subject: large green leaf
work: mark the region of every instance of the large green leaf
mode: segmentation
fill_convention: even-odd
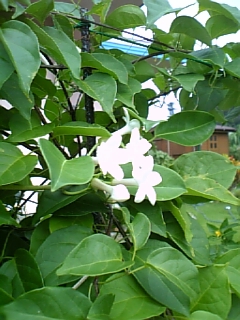
[[[78,80],[80,81],[77,82],[81,89],[88,95],[99,102],[101,105],[104,111],[115,121],[115,119],[113,115],[113,106],[117,90],[117,86],[116,82],[113,78],[113,77],[107,74],[101,73],[94,73],[88,77],[83,81]]]
[[[15,113],[11,118],[9,123],[12,134],[9,136],[8,141],[13,142],[22,142],[39,137],[44,136],[52,131],[55,125],[54,123],[50,123],[43,125],[40,124],[42,123],[34,123],[34,119],[32,117],[32,121],[29,121],[20,114]]]
[[[8,11],[9,1],[7,0],[0,0],[0,8],[4,10],[4,11]]]
[[[136,278],[139,283],[148,294],[148,295],[161,304],[183,315],[188,316],[189,312],[190,303],[189,296],[184,293],[182,289],[181,289],[173,282],[153,266],[150,264],[146,264],[145,260],[138,264],[139,267],[143,266],[145,267],[133,273],[134,277]]]
[[[131,275],[123,274],[119,278],[119,274],[112,276],[105,282],[100,291],[100,297],[107,294],[114,293],[115,297],[113,305],[111,309],[110,315],[111,319],[118,320],[126,319],[137,320],[142,320],[156,316],[164,312],[165,307],[161,305],[155,301],[148,295]]]
[[[72,250],[63,263],[63,265],[57,270],[57,274],[60,275],[70,274],[71,275],[86,275],[93,276],[100,275],[117,272],[127,268],[131,266],[134,263],[130,261],[123,261],[123,257],[121,249],[121,245],[119,244],[112,238],[102,234],[94,234],[84,239]]]
[[[45,288],[34,290],[21,296],[13,302],[1,308],[0,313],[6,320],[18,319],[19,320],[67,320],[85,320],[91,305],[91,303],[87,297],[81,293],[70,288],[52,287],[45,287]]]
[[[16,108],[25,119],[29,120],[31,116],[31,110],[34,105],[34,99],[32,94],[31,93],[29,94],[30,98],[27,98],[20,88],[19,86],[19,82],[16,74],[12,72],[12,75],[7,79],[9,80],[5,81],[1,89],[0,90],[0,97],[3,99],[7,100],[12,106]],[[12,94],[12,90],[14,90],[14,94]]]
[[[33,16],[38,19],[42,24],[51,10],[52,11],[54,7],[54,1],[52,0],[40,0],[36,2],[31,4],[26,10],[27,13]]]
[[[52,27],[46,27],[43,29],[41,28],[31,20],[27,20],[28,25],[32,28],[36,35],[40,44],[46,52],[50,54],[54,60],[59,63],[67,66],[71,72],[74,78],[79,79],[80,75],[81,61],[81,57],[74,43],[63,31],[55,29]]]
[[[10,77],[14,70],[14,67],[7,53],[2,44],[1,42],[0,45],[0,66],[1,70],[0,77],[0,88],[1,88],[5,81]]]
[[[61,265],[64,261],[68,255],[84,238],[88,236],[92,233],[91,229],[85,228],[81,226],[74,225],[72,226],[58,230],[49,235],[37,250],[35,258],[38,264],[42,274],[44,281],[45,285],[50,286],[57,286],[68,282],[74,280],[74,277],[70,276],[62,276],[60,277],[56,275],[56,271]]]
[[[227,276],[225,272],[225,266],[210,266],[212,267],[207,267],[199,269],[199,273],[200,293],[198,297],[195,301],[192,306],[192,311],[200,310],[209,312],[215,314],[224,319],[227,319],[227,315],[230,309],[231,305],[231,293],[229,287],[228,280]]]
[[[126,84],[128,83],[128,72],[124,64],[113,56],[109,54],[101,53],[82,53],[82,67],[90,67],[98,69],[100,72],[107,73],[114,77],[116,79],[121,83]]]
[[[61,126],[57,126],[53,131],[53,132],[55,136],[62,135],[75,135],[92,136],[96,136],[108,138],[111,135],[109,131],[105,128],[97,124],[90,124],[86,122],[80,121],[76,121],[72,122],[64,123],[65,124]]]
[[[237,22],[223,15],[218,14],[220,15],[215,15],[209,18],[207,22],[206,23],[206,28],[209,33],[213,39],[225,35],[237,32],[239,27]]]
[[[237,296],[233,294],[232,297],[232,306],[227,319],[230,320],[238,320],[240,316],[240,300],[238,296],[237,298]]]
[[[214,180],[226,188],[230,187],[235,177],[237,168],[231,163],[229,159],[219,154],[213,152],[207,151],[197,151],[182,155],[174,161],[173,165],[173,169],[177,172],[182,176],[184,180],[190,177],[209,178]]]
[[[37,157],[30,155],[23,155],[21,151],[15,146],[5,142],[0,142],[0,185],[4,185],[14,183],[20,181],[26,177],[33,169],[37,163]]]
[[[208,45],[209,46],[211,46],[211,38],[207,31],[202,25],[202,24],[195,19],[191,17],[187,16],[178,16],[172,23],[170,28],[170,32],[175,33],[182,33],[193,38],[198,40]]]
[[[43,154],[44,158],[48,165],[50,173],[51,179],[51,189],[53,192],[62,187],[68,185],[81,185],[86,183],[90,181],[93,176],[94,170],[94,164],[91,157],[87,156],[76,158],[70,160],[66,160],[60,151],[49,141],[44,139],[40,139],[39,142],[40,148]]]
[[[0,33],[0,37],[1,41],[7,52],[15,68],[18,75],[20,86],[25,95],[28,96],[30,88],[31,83],[37,72],[40,66],[40,62],[39,47],[37,39],[35,35],[31,29],[25,24],[19,21],[14,20],[5,22],[1,26]]]
[[[208,11],[225,15],[225,16],[234,21],[239,24],[240,20],[240,12],[238,8],[237,7],[233,7],[227,4],[221,4],[214,1],[206,0],[198,0],[199,4],[199,7],[200,11],[204,10],[208,10]]]
[[[168,1],[169,0],[143,0],[144,5],[147,7],[147,26],[150,28],[154,27],[154,23],[165,14],[174,12],[179,10],[179,8],[177,9],[173,9],[170,5]]]
[[[203,197],[212,200],[222,201],[223,202],[235,205],[240,205],[240,200],[233,195],[233,194],[220,184],[214,180],[204,177],[190,177],[185,180],[185,181],[189,196],[190,195],[191,195]]]
[[[130,5],[127,5],[121,6],[115,9],[106,19],[105,23],[108,25],[114,26],[120,29],[124,29],[133,28],[140,26],[144,26],[146,23],[146,18],[142,10],[137,6],[129,4]]]
[[[117,87],[117,92],[116,99],[117,99],[123,103],[125,105],[131,108],[135,109],[134,100],[134,95],[139,92],[141,91],[141,83],[135,79],[129,77],[127,85],[119,83]]]
[[[15,262],[18,274],[23,287],[25,291],[25,292],[33,290],[39,288],[43,287],[43,280],[38,266],[33,256],[27,250],[23,249],[18,249],[15,254]]]
[[[195,265],[178,250],[173,248],[168,248],[164,247],[151,252],[147,259],[146,263],[157,270],[183,291],[190,299],[191,302],[196,298],[199,292],[198,271]]]
[[[160,123],[155,130],[155,137],[164,139],[172,141],[182,145],[189,146],[194,146],[199,144],[206,140],[211,136],[214,131],[215,127],[215,122],[213,116],[207,113],[198,111],[185,111],[176,114],[172,116],[168,121]]]

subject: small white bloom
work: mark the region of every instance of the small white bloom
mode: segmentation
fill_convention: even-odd
[[[120,164],[124,164],[129,162],[129,159],[128,154],[126,150],[122,148],[119,148],[122,140],[122,136],[115,133],[106,141],[101,142],[100,146],[97,149],[97,156],[95,159],[95,163],[97,159],[97,161],[103,174],[106,175],[107,173],[111,174],[113,178],[117,179],[121,179],[124,177],[124,173],[121,167],[120,168]]]
[[[138,187],[138,189],[135,196],[134,202],[139,203],[141,202],[145,199],[146,195],[152,205],[154,205],[156,201],[156,192],[153,187],[161,183],[162,179],[161,175],[157,172],[153,171],[154,162],[152,156],[146,156],[139,167],[134,167],[132,174],[133,177],[137,183]]]
[[[144,154],[145,154],[149,151],[151,147],[151,143],[150,143],[145,139],[140,136],[140,133],[138,128],[134,128],[131,133],[130,141],[126,146],[126,150],[127,150],[129,154],[129,158],[131,159],[133,166],[133,168],[141,165],[141,162],[144,161]]]
[[[95,178],[93,178],[91,182],[91,186],[95,189],[104,191],[105,192],[110,196],[108,199],[109,202],[123,202],[129,199],[130,197],[129,191],[128,190],[126,186],[120,184],[116,186],[111,186],[105,183],[99,179]]]
[[[118,180],[114,179],[112,182],[112,185],[122,184],[126,186],[139,186],[135,196],[134,202],[139,203],[143,201],[147,197],[152,205],[154,205],[156,201],[156,192],[153,187],[161,183],[162,179],[161,175],[157,172],[153,170],[154,162],[152,156],[145,156],[147,157],[142,157],[141,162],[139,166],[135,166],[132,172],[133,178],[130,178]]]

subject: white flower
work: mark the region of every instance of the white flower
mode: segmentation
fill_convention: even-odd
[[[140,133],[138,128],[134,128],[131,133],[130,141],[126,146],[126,150],[127,150],[129,154],[129,158],[130,158],[133,165],[133,168],[141,165],[141,162],[144,161],[144,154],[146,154],[146,152],[150,150],[151,146],[151,143],[150,143],[145,139],[140,136]]]
[[[142,157],[141,162],[139,166],[135,166],[132,172],[133,178],[124,179],[120,180],[113,180],[112,185],[123,184],[126,186],[139,186],[135,196],[134,202],[139,203],[143,201],[147,197],[152,205],[154,205],[156,201],[156,192],[153,187],[161,183],[162,179],[161,175],[157,172],[153,171],[154,162],[152,156],[145,156],[147,157]]]
[[[125,185],[120,184],[116,186],[111,186],[105,183],[99,179],[95,178],[93,178],[91,182],[91,186],[95,189],[104,191],[110,196],[108,199],[109,202],[123,202],[129,199],[130,197],[129,191]]]
[[[126,134],[130,133],[135,128],[140,128],[140,124],[139,120],[135,119],[130,120],[130,118],[128,112],[126,108],[123,108],[123,109],[125,116],[123,118],[126,123],[126,125],[120,129],[115,132],[115,134],[125,135]]]
[[[117,179],[121,179],[124,177],[124,173],[121,167],[120,168],[120,164],[124,164],[129,162],[129,157],[127,152],[126,149],[120,148],[119,148],[122,140],[122,136],[118,134],[115,133],[106,141],[101,142],[100,146],[97,149],[97,157],[93,160],[98,163],[103,174],[104,175],[108,174],[107,173],[111,174],[113,178]]]
[[[156,192],[153,187],[161,183],[162,179],[161,175],[157,172],[153,171],[154,162],[153,157],[149,155],[145,157],[142,161],[141,166],[133,168],[132,175],[138,185],[138,189],[136,194],[135,197],[134,202],[139,203],[143,201],[146,195],[152,205],[154,205],[156,201]]]

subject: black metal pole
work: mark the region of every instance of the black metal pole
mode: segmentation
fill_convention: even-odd
[[[86,8],[82,8],[80,9],[80,13],[82,20],[82,25],[80,29],[81,33],[82,51],[83,52],[87,52],[88,54],[91,50],[90,34],[89,27],[90,29],[90,24],[88,20],[88,16],[86,14],[87,10]],[[86,121],[89,123],[93,123],[95,122],[94,115],[94,107],[93,100],[91,97],[84,93],[85,105],[85,109]],[[96,138],[94,137],[87,137],[87,151],[90,151],[96,143]],[[89,76],[92,74],[91,69],[92,68],[84,67],[83,70],[83,80],[84,80]]]

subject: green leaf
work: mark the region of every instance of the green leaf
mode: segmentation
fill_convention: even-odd
[[[123,63],[110,54],[100,53],[83,53],[81,54],[82,58],[82,67],[90,67],[98,69],[100,72],[107,73],[112,76],[116,79],[121,83],[126,84],[128,83],[128,71]]]
[[[240,78],[240,57],[238,57],[236,58],[230,62],[226,63],[224,67],[227,73],[229,73],[229,74],[238,78]]]
[[[189,314],[189,308],[190,304],[189,297],[175,283],[170,280],[163,274],[153,266],[150,264],[146,265],[144,261],[141,262],[144,263],[145,267],[139,271],[135,271],[133,275],[139,283],[148,294],[148,295],[161,304],[173,310],[186,316],[190,315]]]
[[[108,293],[110,294],[104,294],[97,297],[92,306],[87,317],[87,319],[92,320],[111,320],[110,315],[109,317],[110,311],[111,311],[115,296],[113,293]],[[101,291],[102,293],[102,288]]]
[[[66,283],[75,279],[75,277],[69,276],[57,276],[56,271],[62,264],[70,252],[85,238],[92,234],[92,230],[81,226],[74,225],[66,228],[60,229],[54,232],[48,236],[38,249],[36,253],[35,259],[38,264],[42,274],[44,282],[47,286],[57,286]]]
[[[203,197],[211,200],[215,200],[235,205],[240,205],[240,200],[237,198],[229,191],[221,185],[214,180],[208,178],[202,177],[190,177],[185,180],[185,181],[189,196],[190,195],[191,195]]]
[[[160,18],[166,14],[171,13],[177,11],[179,11],[179,7],[178,9],[173,9],[170,5],[168,1],[169,0],[143,0],[144,5],[147,7],[147,24],[148,28],[151,28],[155,27],[154,23]]]
[[[33,223],[37,223],[41,218],[42,217],[46,216],[58,211],[59,209],[63,208],[77,200],[79,198],[83,196],[83,194],[79,191],[81,191],[86,188],[86,185],[82,185],[78,186],[74,186],[66,189],[68,191],[77,193],[74,195],[68,195],[64,194],[61,190],[58,190],[54,192],[52,192],[49,190],[45,190],[40,196],[38,203],[37,211],[33,218]]]
[[[178,250],[173,248],[160,248],[150,253],[147,259],[146,263],[157,270],[164,275],[171,281],[180,288],[183,292],[189,296],[191,302],[193,300],[197,297],[199,291],[198,276],[198,271],[195,265]]]
[[[9,123],[12,133],[7,140],[7,141],[14,142],[22,142],[39,137],[43,136],[51,132],[52,132],[53,129],[55,125],[54,123],[50,123],[43,125],[40,124],[36,126],[34,125],[33,121],[31,122],[27,120],[20,114],[15,113],[11,118]]]
[[[187,16],[180,16],[175,19],[174,20],[171,25],[170,30],[171,33],[182,33],[193,38],[198,40],[208,45],[209,46],[211,46],[211,38],[207,31],[202,25],[202,24],[195,19],[191,17]]]
[[[192,306],[192,311],[203,310],[201,311],[206,311],[210,313],[215,314],[224,319],[226,319],[231,306],[231,293],[229,289],[228,279],[225,270],[225,266],[210,266],[212,267],[199,268],[199,275],[200,293],[198,297]]]
[[[203,81],[205,79],[203,75],[197,74],[184,74],[182,75],[178,75],[173,77],[180,83],[180,84],[184,89],[190,92],[193,92],[195,87],[198,82],[199,81]]]
[[[141,83],[135,79],[129,77],[127,85],[119,83],[117,87],[117,92],[116,99],[117,99],[123,103],[125,105],[131,108],[135,109],[134,100],[134,95],[139,92],[141,91]]]
[[[46,27],[43,29],[41,28],[31,20],[27,20],[28,24],[35,33],[37,37],[40,44],[47,53],[49,53],[56,62],[67,66],[75,79],[80,79],[81,58],[80,54],[76,48],[76,46],[74,43],[63,31],[55,29],[51,27]]]
[[[73,275],[86,275],[93,276],[100,275],[117,272],[127,268],[131,266],[134,263],[130,261],[123,261],[123,258],[121,249],[121,245],[119,244],[112,238],[102,234],[94,234],[82,240],[70,253],[65,260],[63,264],[57,272],[58,275],[70,274]],[[91,255],[88,253],[91,252]]]
[[[196,58],[200,61],[210,63],[218,68],[223,68],[226,58],[225,54],[223,50],[215,46],[213,46],[213,47],[195,51],[191,53],[191,57],[193,57],[193,60],[188,61],[187,67],[188,66],[189,68],[189,62],[195,61],[194,60],[194,58]]]
[[[196,93],[198,97],[197,108],[199,110],[206,111],[210,111],[217,107],[224,99],[226,95],[228,90],[224,90],[223,83],[222,84],[220,79],[219,81],[216,80],[213,85],[209,83],[208,79],[197,83],[196,88]]]
[[[43,287],[43,280],[38,266],[33,256],[27,250],[23,249],[18,249],[15,254],[15,261],[18,274],[25,292],[33,290],[39,288]]]
[[[72,122],[64,123],[64,125],[60,126],[58,126],[53,130],[54,136],[63,135],[73,135],[92,136],[96,136],[103,137],[107,138],[111,136],[110,132],[108,130],[101,126],[97,124],[90,124],[86,122],[80,121],[76,121]]]
[[[18,224],[15,219],[12,218],[10,212],[6,210],[5,206],[3,204],[1,200],[0,202],[0,225],[11,225],[18,226]]]
[[[126,319],[137,320],[142,320],[156,316],[164,312],[165,308],[155,301],[148,295],[131,275],[123,274],[119,278],[119,274],[112,276],[105,282],[100,291],[100,298],[105,295],[113,293],[115,294],[115,298],[110,314],[111,319],[118,320]]]
[[[13,302],[1,308],[1,313],[6,320],[18,319],[19,320],[28,320],[32,319],[37,320],[85,320],[91,305],[91,303],[87,297],[81,293],[70,288],[52,287],[45,287],[45,288],[34,290],[21,296]]]
[[[151,230],[152,232],[160,235],[161,236],[167,237],[166,232],[166,226],[164,221],[163,218],[161,207],[159,203],[156,203],[154,207],[148,201],[144,201],[139,204],[129,199],[128,204],[129,205],[130,203],[131,209],[131,213],[133,208],[138,212],[142,212],[143,213],[147,216],[150,221],[151,225]]]
[[[88,11],[88,14],[95,14],[100,16],[100,21],[103,22],[105,21],[107,14],[111,6],[111,4],[112,0],[102,0],[99,2],[93,1],[95,5],[92,7],[90,11]]]
[[[14,68],[8,55],[1,42],[0,45],[0,66],[1,70],[0,77],[0,89],[6,80],[10,77],[14,70]]]
[[[45,160],[49,168],[51,179],[51,189],[53,192],[62,187],[68,185],[81,185],[86,183],[90,181],[93,175],[94,171],[94,164],[90,156],[86,156],[69,160],[66,160],[60,151],[49,141],[44,139],[39,139],[39,145]]]
[[[199,310],[194,312],[193,312],[188,319],[189,320],[201,320],[205,319],[208,320],[223,320],[222,318],[217,315],[206,311]]]
[[[146,18],[142,10],[137,6],[129,4],[130,5],[127,5],[121,6],[115,9],[112,13],[107,16],[105,23],[108,25],[116,27],[120,29],[124,29],[133,28],[140,26],[144,26],[146,23]]]
[[[26,10],[27,13],[33,16],[38,19],[41,23],[43,23],[50,12],[51,11],[53,10],[54,6],[54,1],[52,0],[40,0],[36,2],[31,4]]]
[[[27,97],[28,97],[31,83],[37,72],[40,66],[40,62],[39,47],[37,39],[35,35],[31,29],[25,24],[19,21],[13,20],[5,22],[1,25],[0,34],[0,38],[4,47],[7,52],[12,63],[15,68],[19,79],[19,83],[22,90]]]
[[[113,115],[113,106],[117,90],[117,87],[116,82],[113,78],[113,77],[107,74],[101,73],[94,73],[88,77],[83,81],[78,80],[80,81],[77,82],[81,89],[88,95],[100,103],[104,111],[111,117],[114,122],[116,120],[115,119]]]
[[[132,223],[130,223],[130,214],[128,210],[126,210],[128,209],[123,207],[122,210],[124,221],[130,233],[134,248],[134,252],[133,256],[135,255],[136,251],[142,248],[146,243],[150,235],[151,229],[151,225],[149,220],[145,214],[141,213],[137,213],[135,217],[134,218]]]
[[[16,147],[8,143],[4,142],[0,142],[0,185],[4,185],[14,183],[20,181],[26,177],[33,169],[37,163],[37,156],[28,155],[24,156],[20,150]]]
[[[190,177],[208,178],[214,180],[226,188],[230,187],[235,177],[236,173],[236,166],[233,165],[229,159],[219,154],[213,152],[207,151],[197,151],[182,155],[174,161],[173,168],[178,173],[182,176],[184,180]]]
[[[217,38],[221,36],[237,32],[239,27],[237,23],[231,19],[223,15],[222,15],[218,14],[220,15],[215,15],[209,18],[207,22],[206,23],[206,28],[212,38],[212,39]]]
[[[157,127],[155,131],[155,137],[157,137],[175,142],[182,145],[189,146],[194,146],[199,144],[206,140],[211,136],[214,131],[215,127],[215,122],[213,116],[207,113],[199,111],[184,111],[171,116],[169,120],[165,122],[161,122]]]
[[[9,7],[8,9],[9,4],[8,0],[0,0],[0,8],[4,10],[4,11],[8,11]]]
[[[80,13],[78,5],[77,5],[74,3],[68,3],[55,1],[54,4],[54,11],[56,11],[62,13],[68,14],[74,16],[78,18],[80,18]]]

